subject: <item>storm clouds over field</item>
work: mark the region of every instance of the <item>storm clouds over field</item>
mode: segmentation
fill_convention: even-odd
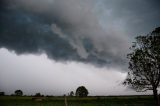
[[[34,93],[38,90],[47,94],[51,93],[58,95],[63,94],[71,90],[75,90],[77,86],[84,85],[91,90],[90,95],[103,95],[113,94],[116,92],[123,95],[126,89],[120,85],[125,78],[127,70],[127,63],[126,54],[127,54],[135,36],[142,34],[146,34],[153,30],[156,27],[160,26],[160,13],[159,0],[92,0],[1,0],[0,3],[0,68],[0,90],[6,90],[7,93],[10,93],[16,89],[21,89],[29,93]],[[129,92],[134,94],[134,92],[128,91]]]

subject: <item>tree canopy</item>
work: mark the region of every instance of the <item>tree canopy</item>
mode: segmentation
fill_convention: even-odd
[[[15,93],[16,96],[22,96],[23,94],[22,90],[16,90]]]
[[[81,86],[77,88],[76,92],[76,96],[83,97],[85,97],[89,94],[87,89],[83,86]]]
[[[69,94],[69,96],[74,96],[74,92],[72,90]]]
[[[132,46],[131,49],[132,52],[127,55],[127,57],[129,60],[129,70],[128,75],[125,81],[124,80],[124,84],[129,86],[137,91],[142,91],[153,90],[154,98],[157,99],[157,88],[159,87],[160,77],[160,27],[159,27],[155,29],[155,30],[148,34],[144,36],[140,36],[136,37],[136,40]]]

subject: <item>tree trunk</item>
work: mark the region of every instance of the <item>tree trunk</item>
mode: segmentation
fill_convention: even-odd
[[[158,99],[157,88],[153,88],[153,91],[154,99],[158,105]]]
[[[153,90],[154,99],[157,100],[158,100],[158,98],[157,95],[158,97],[157,90],[155,87]]]

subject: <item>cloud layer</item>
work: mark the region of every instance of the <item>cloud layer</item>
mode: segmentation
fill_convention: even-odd
[[[136,9],[136,7],[131,7],[127,6],[132,3],[124,0],[118,1],[106,1],[86,0],[22,0],[4,0],[1,7],[0,14],[0,46],[14,51],[18,54],[23,54],[32,53],[37,54],[42,53],[46,53],[49,58],[60,61],[79,61],[98,65],[109,66],[118,66],[123,67],[126,63],[126,56],[129,47],[131,43],[131,37],[127,35],[131,33],[136,30],[128,29],[126,28],[133,28],[136,22],[144,23],[143,21],[144,17],[136,17],[136,14],[141,15]],[[140,2],[136,1],[133,3],[143,4],[148,7],[151,8],[148,1],[144,2],[144,0]],[[154,18],[159,11],[153,12]],[[151,14],[143,15],[144,16],[151,16]],[[126,23],[132,24],[134,25],[130,26]],[[144,12],[145,9],[140,11]],[[120,5],[124,5],[123,7]],[[133,17],[133,21],[131,20]]]

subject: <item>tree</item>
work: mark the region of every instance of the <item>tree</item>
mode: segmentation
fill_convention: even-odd
[[[74,96],[74,92],[72,90],[69,95],[70,96]]]
[[[41,93],[36,93],[35,96],[38,97],[42,96]]]
[[[77,88],[76,92],[76,96],[82,97],[86,97],[88,94],[88,90],[83,86],[81,86]]]
[[[5,96],[5,92],[0,92],[0,96]]]
[[[16,96],[22,96],[23,94],[22,90],[16,90],[15,93]]]
[[[130,70],[126,79],[123,84],[127,85],[137,91],[144,91],[151,90],[153,91],[154,99],[157,100],[157,88],[159,87],[160,77],[160,27],[158,28],[157,28],[149,34],[145,36],[140,36],[136,37],[136,41],[131,48],[132,52],[127,55],[127,56],[129,60],[129,68]]]

